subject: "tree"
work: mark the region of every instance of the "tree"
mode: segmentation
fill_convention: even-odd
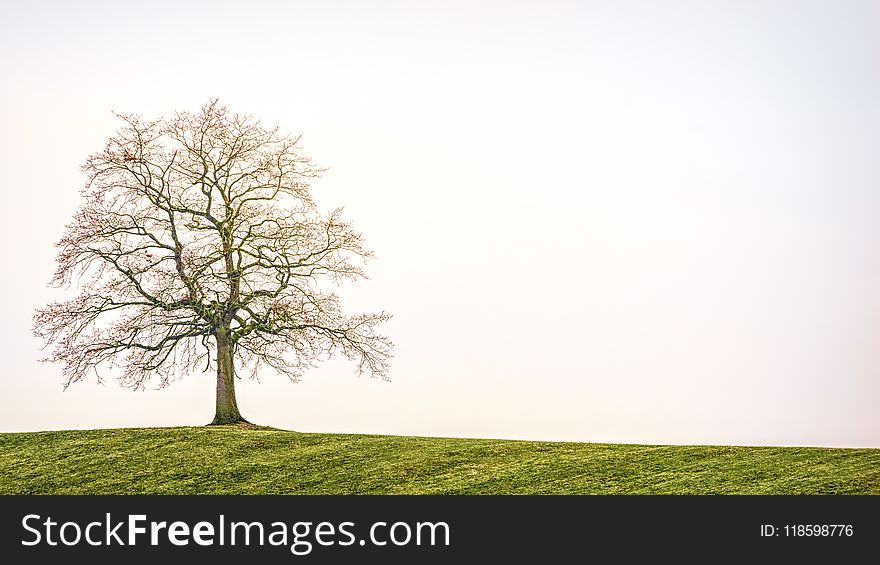
[[[300,154],[299,138],[280,134],[278,128],[266,129],[250,115],[231,114],[213,99],[197,113],[178,113],[167,119],[146,121],[137,115],[118,115],[124,123],[102,150],[90,156],[82,167],[89,178],[82,192],[85,199],[57,245],[57,269],[50,284],[61,287],[77,284],[82,291],[73,299],[49,304],[34,315],[34,333],[53,349],[45,361],[63,363],[64,389],[93,372],[101,383],[100,367],[118,367],[122,386],[142,390],[148,380],[157,376],[160,389],[197,368],[217,369],[215,424],[243,422],[235,397],[236,366],[248,368],[253,379],[264,365],[296,381],[304,370],[338,351],[357,362],[358,371],[385,378],[391,343],[376,330],[389,314],[344,315],[337,294],[320,290],[321,284],[365,277],[362,266],[371,253],[364,248],[362,237],[341,217],[341,208],[322,216],[312,199],[309,181],[324,171]]]

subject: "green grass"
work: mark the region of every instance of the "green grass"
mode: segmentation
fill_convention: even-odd
[[[0,493],[7,494],[591,494],[880,494],[880,449],[844,449],[781,447],[673,446],[626,445],[300,433],[267,428],[199,427],[195,428],[124,429],[0,434]]]

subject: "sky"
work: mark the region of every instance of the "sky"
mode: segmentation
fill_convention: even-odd
[[[444,2],[256,2],[4,2],[0,8],[0,256],[3,260],[0,327],[0,431],[198,425],[213,417],[215,375],[197,372],[162,390],[135,392],[89,380],[62,391],[60,367],[38,362],[44,353],[30,331],[34,309],[71,294],[46,287],[54,268],[54,245],[77,207],[84,180],[78,166],[119,127],[112,111],[158,117],[180,110],[195,111],[211,98],[302,137],[304,152],[329,170],[312,187],[324,209],[342,205],[377,257],[367,266],[370,279],[339,289],[350,312],[386,310],[395,315],[384,330],[395,344],[389,382],[356,376],[353,363],[333,359],[294,384],[267,371],[258,382],[240,381],[237,400],[245,418],[260,424],[301,431],[668,444],[804,445],[880,447],[880,52],[880,4],[872,1]]]

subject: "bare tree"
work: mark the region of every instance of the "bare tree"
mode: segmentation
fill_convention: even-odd
[[[231,114],[214,99],[196,113],[178,113],[170,118],[147,122],[137,115],[119,115],[124,124],[102,150],[90,156],[82,168],[89,178],[83,193],[85,200],[59,242],[58,266],[51,283],[58,286],[78,285],[82,292],[71,300],[49,304],[34,315],[34,333],[54,348],[47,360],[64,364],[65,388],[94,372],[101,383],[100,367],[118,367],[122,386],[141,390],[155,376],[160,388],[198,368],[217,370],[215,425],[244,421],[235,400],[236,366],[248,368],[253,378],[264,364],[297,381],[304,369],[338,351],[358,363],[358,371],[385,378],[391,343],[375,329],[390,316],[385,313],[345,316],[335,293],[320,290],[321,283],[363,278],[362,264],[372,254],[364,248],[362,238],[342,217],[339,209],[322,216],[311,197],[309,180],[323,172],[300,153],[299,139],[265,128],[251,116]]]

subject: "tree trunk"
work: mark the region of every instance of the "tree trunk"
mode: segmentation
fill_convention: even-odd
[[[214,419],[211,424],[215,425],[232,424],[246,422],[242,417],[237,406],[235,394],[235,376],[233,354],[233,342],[229,330],[225,328],[219,328],[215,336],[217,347],[217,377],[216,400],[216,410]]]

